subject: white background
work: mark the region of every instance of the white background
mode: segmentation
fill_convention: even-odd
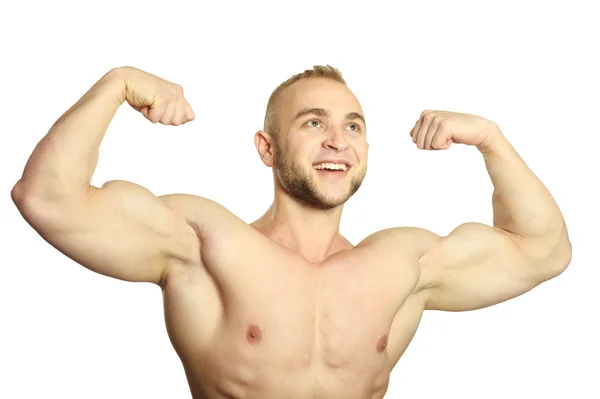
[[[261,216],[272,200],[272,172],[258,160],[252,137],[261,128],[269,93],[285,79],[317,64],[330,64],[340,69],[366,113],[370,146],[369,172],[361,189],[346,205],[341,231],[354,243],[380,228],[417,225],[443,235],[465,221],[492,222],[491,186],[482,157],[475,148],[455,145],[445,152],[418,151],[408,133],[424,108],[477,114],[496,122],[514,147],[553,193],[567,221],[573,246],[572,264],[562,275],[513,300],[483,310],[459,313],[426,312],[414,341],[393,371],[386,398],[599,398],[600,390],[593,380],[598,374],[598,238],[599,70],[598,54],[600,33],[592,2],[506,2],[424,1],[396,4],[374,1],[316,2],[68,1],[3,3],[0,13],[1,67],[1,214],[2,276],[0,294],[0,398],[190,398],[184,373],[164,328],[160,288],[149,284],[124,282],[98,275],[74,263],[41,239],[21,217],[9,196],[32,150],[58,117],[112,67],[130,64],[182,85],[197,116],[194,122],[178,128],[152,124],[125,104],[118,112],[101,147],[100,161],[92,182],[95,186],[112,179],[131,180],[158,194],[186,192],[217,200],[249,223]]]

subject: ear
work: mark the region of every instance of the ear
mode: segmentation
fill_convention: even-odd
[[[271,135],[261,130],[256,132],[254,139],[255,145],[259,155],[264,164],[269,167],[273,167],[275,162],[274,161],[274,155],[273,151],[274,147],[272,144],[274,139]]]

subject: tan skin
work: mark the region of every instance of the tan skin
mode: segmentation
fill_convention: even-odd
[[[410,133],[416,146],[428,150],[447,149],[452,142],[474,146],[482,152],[494,187],[494,227],[471,222],[460,226],[446,237],[415,227],[390,228],[373,234],[354,246],[339,233],[343,204],[351,195],[351,183],[363,180],[367,161],[366,125],[358,118],[347,119],[349,113],[364,115],[358,101],[343,83],[323,79],[300,80],[283,91],[279,112],[281,154],[277,152],[273,136],[263,131],[256,132],[255,143],[262,162],[274,172],[274,201],[262,217],[249,225],[212,200],[192,195],[176,194],[157,197],[134,182],[111,181],[98,188],[89,185],[98,160],[98,149],[115,111],[125,101],[151,121],[175,126],[195,119],[180,87],[136,68],[124,67],[109,71],[56,123],[34,151],[11,195],[26,221],[53,246],[92,271],[121,280],[152,282],[162,288],[167,329],[174,348],[181,358],[194,398],[382,398],[387,390],[390,372],[410,343],[425,309],[456,311],[482,308],[513,298],[560,274],[570,262],[571,248],[564,221],[551,195],[515,152],[494,124],[477,116],[439,111],[425,111]],[[318,207],[301,202],[281,185],[277,157],[291,165],[286,176],[311,181]],[[325,159],[343,160],[352,166],[345,174],[333,175],[317,171],[312,165]],[[307,107],[325,109],[296,120],[293,116]]]

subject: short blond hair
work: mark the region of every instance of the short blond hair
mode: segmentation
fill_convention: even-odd
[[[279,128],[275,108],[276,102],[281,93],[285,88],[302,79],[315,78],[324,78],[333,80],[347,85],[342,76],[342,73],[336,68],[328,64],[326,65],[316,65],[311,69],[306,70],[291,77],[279,85],[272,93],[268,101],[264,122],[263,130],[273,136],[277,141],[279,134]]]

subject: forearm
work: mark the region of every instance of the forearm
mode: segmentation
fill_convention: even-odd
[[[493,196],[494,226],[515,234],[523,238],[538,239],[550,242],[555,242],[566,237],[566,227],[560,210],[551,194],[545,186],[529,168],[498,128],[495,125],[488,142],[479,148],[484,157],[488,173],[492,181],[494,188]]]
[[[26,165],[21,179],[17,184],[19,192],[17,196],[31,196],[44,203],[51,203],[68,199],[75,199],[87,194],[93,174],[97,166],[100,146],[108,127],[120,105],[124,102],[125,82],[120,69],[113,69],[94,84],[83,97],[59,118],[46,135],[36,146]]]

